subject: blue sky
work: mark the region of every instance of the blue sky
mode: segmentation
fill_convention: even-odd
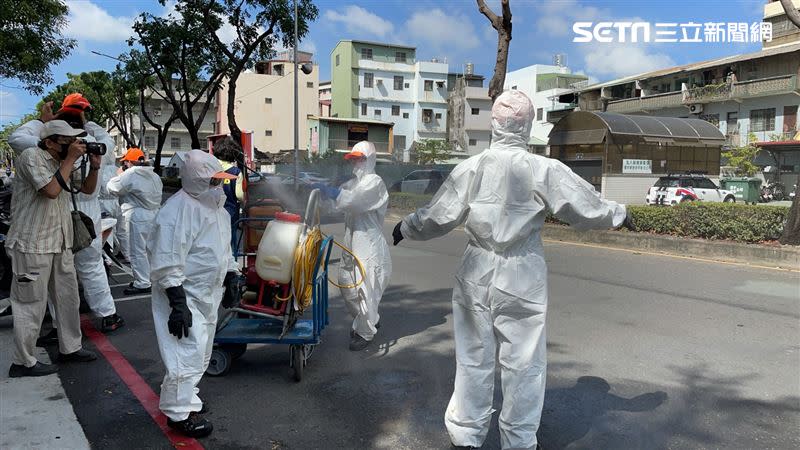
[[[511,0],[514,29],[510,52],[509,71],[533,64],[550,64],[554,53],[565,53],[570,69],[589,75],[593,81],[603,81],[665,67],[758,50],[761,44],[723,43],[573,43],[572,24],[577,21],[643,21],[652,23],[759,22],[763,15],[764,0],[638,0]],[[496,50],[496,33],[478,11],[475,0],[316,0],[320,15],[300,48],[313,51],[320,66],[320,80],[330,80],[330,52],[339,39],[363,39],[417,46],[417,59],[446,58],[452,71],[459,71],[464,62],[473,62],[478,73],[490,78],[493,70]],[[165,9],[155,0],[66,0],[70,13],[66,35],[77,39],[78,46],[69,57],[53,69],[56,84],[66,81],[66,74],[94,70],[113,70],[116,61],[92,54],[92,50],[116,56],[126,50],[125,40],[131,35],[130,26],[137,15],[145,11],[163,15]],[[17,88],[16,80],[1,79],[0,84],[0,123],[15,121],[33,109],[38,99]],[[488,4],[499,14],[499,0],[487,0]]]

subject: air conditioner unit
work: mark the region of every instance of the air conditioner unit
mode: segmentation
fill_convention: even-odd
[[[703,110],[703,104],[693,104],[688,106],[690,113],[694,114],[698,114],[702,112]]]

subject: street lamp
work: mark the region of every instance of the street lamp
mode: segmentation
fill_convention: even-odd
[[[299,144],[299,127],[298,72],[297,47],[298,45],[298,0],[294,0],[294,20],[293,53],[294,75],[294,187],[296,191],[298,186]],[[305,75],[309,75],[313,70],[313,64],[309,63],[303,63],[301,69]]]

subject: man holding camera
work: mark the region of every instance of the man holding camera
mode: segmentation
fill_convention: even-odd
[[[102,319],[101,328],[103,332],[111,332],[123,326],[125,321],[116,314],[115,305],[108,282],[102,255],[101,220],[101,210],[98,196],[100,183],[96,183],[96,188],[89,192],[83,190],[76,195],[77,207],[93,221],[97,238],[93,240],[91,246],[76,253],[74,262],[76,271],[83,285],[84,297],[91,310]],[[65,97],[59,110],[53,115],[51,101],[43,104],[40,119],[28,122],[16,130],[9,138],[9,143],[18,155],[26,148],[36,146],[39,136],[46,124],[55,119],[63,120],[71,127],[86,132],[86,141],[95,146],[96,150],[87,152],[101,154],[100,166],[115,165],[113,152],[114,142],[105,129],[93,122],[85,120],[85,111],[90,111],[92,107],[88,100],[79,93],[72,93]],[[58,338],[56,330],[52,330],[49,334],[41,338],[37,345],[55,344]],[[81,170],[75,170],[74,174],[86,176],[86,166]],[[76,167],[80,167],[80,163],[75,161]]]
[[[25,150],[16,158],[16,174],[12,202],[13,219],[5,246],[11,253],[13,277],[11,291],[15,341],[15,351],[8,377],[43,376],[57,372],[57,366],[40,363],[33,355],[48,299],[52,299],[58,324],[59,362],[84,362],[96,359],[96,354],[82,349],[79,310],[79,295],[72,250],[73,230],[71,215],[70,194],[62,189],[60,181],[69,179],[75,164],[86,152],[85,142],[78,138],[86,135],[85,130],[73,128],[64,120],[50,120],[41,128],[39,145]],[[89,171],[81,191],[87,194],[95,192],[101,161],[100,155],[89,155]]]

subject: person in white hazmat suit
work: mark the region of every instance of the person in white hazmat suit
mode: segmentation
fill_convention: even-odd
[[[109,181],[118,176],[118,167],[114,165],[104,165],[101,170],[100,177],[100,189],[98,197],[100,204],[102,216],[115,219],[116,223],[108,240],[116,256],[129,263],[128,257],[123,250],[123,244],[128,247],[127,232],[123,227],[123,217],[121,211],[120,198],[110,193],[107,187]]]
[[[454,390],[445,415],[446,426],[454,446],[481,447],[491,422],[496,358],[500,366],[503,400],[499,420],[502,449],[532,449],[538,447],[537,436],[545,392],[546,362],[545,320],[547,309],[547,272],[540,233],[548,210],[577,229],[620,227],[628,219],[625,206],[601,198],[592,186],[557,160],[528,153],[527,146],[535,110],[528,97],[517,91],[507,91],[498,97],[492,108],[492,143],[488,149],[457,165],[429,204],[404,218],[395,228],[393,234],[395,246],[401,239],[426,240],[441,236],[464,224],[469,241],[457,272],[453,295],[454,331],[457,363]]]
[[[147,249],[151,264],[153,318],[160,352],[166,371],[160,394],[160,409],[168,418],[168,425],[182,434],[192,437],[205,437],[213,431],[213,425],[201,415],[204,411],[197,386],[210,361],[217,320],[217,312],[221,302],[226,307],[232,306],[231,291],[238,288],[239,268],[230,249],[230,216],[223,207],[225,198],[221,183],[225,179],[235,179],[236,175],[223,172],[222,166],[216,158],[202,150],[192,150],[187,154],[184,166],[181,171],[182,188],[167,201],[158,213]]]
[[[375,174],[376,152],[374,145],[367,141],[360,141],[344,158],[354,163],[353,173],[355,177],[342,185],[340,189],[331,186],[317,185],[325,196],[332,200],[334,209],[345,213],[345,230],[343,245],[352,250],[354,255],[360,260],[365,270],[363,283],[356,288],[342,288],[341,292],[350,313],[353,317],[350,350],[357,351],[364,350],[373,339],[379,326],[380,316],[378,310],[382,295],[390,280],[392,269],[392,264],[388,245],[382,231],[389,198],[387,189],[381,177]],[[343,253],[338,278],[341,285],[352,286],[362,278],[356,264],[351,255]]]
[[[98,196],[100,183],[93,194],[76,193],[76,202],[78,209],[91,218],[95,227],[96,237],[92,242],[91,246],[78,252],[74,256],[75,269],[83,287],[84,297],[92,312],[101,318],[101,330],[106,333],[116,330],[124,325],[124,321],[116,312],[115,304],[110,289],[103,259],[101,229],[101,210]],[[67,121],[73,128],[83,128],[88,134],[83,139],[89,142],[105,143],[106,153],[102,156],[101,172],[105,166],[114,166],[114,140],[103,127],[85,119],[84,112],[92,109],[89,101],[79,93],[73,93],[66,96],[59,111],[54,115],[52,111],[52,102],[48,102],[43,105],[40,119],[30,121],[21,126],[10,136],[8,141],[13,150],[18,153],[31,146],[36,146],[45,122],[56,118]],[[54,329],[37,341],[38,346],[57,343],[57,333]],[[73,179],[80,176],[80,169],[73,173]],[[49,304],[51,316],[55,317],[54,308]],[[86,171],[90,170],[87,163]]]
[[[154,172],[153,167],[147,166],[144,153],[139,149],[134,147],[129,149],[122,159],[123,163],[127,163],[131,165],[119,175],[108,182],[107,187],[109,193],[119,196],[122,202],[121,209],[122,219],[125,223],[124,229],[128,231],[129,245],[127,252],[134,280],[130,284],[123,292],[127,295],[143,294],[151,292],[150,267],[146,247],[157,214],[161,205],[163,186],[160,176]]]

